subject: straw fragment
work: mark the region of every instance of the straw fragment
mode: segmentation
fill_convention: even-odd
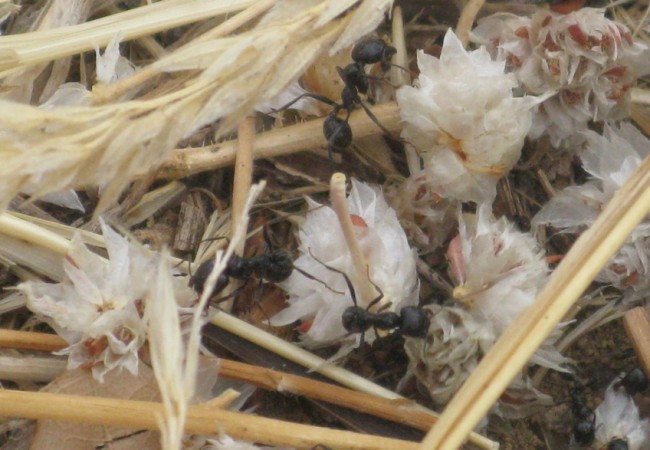
[[[624,328],[641,363],[646,374],[650,373],[650,321],[647,313],[645,309],[641,307],[636,307],[626,312],[623,319]]]
[[[203,435],[215,435],[224,433],[233,438],[272,445],[309,449],[319,444],[334,448],[356,450],[372,448],[379,450],[415,449],[418,444],[406,441],[293,423],[222,410],[213,410],[204,406],[189,406],[185,432]],[[78,396],[48,393],[1,390],[0,395],[0,414],[7,416],[68,421],[89,424],[112,425],[136,429],[158,430],[157,418],[163,415],[163,404],[153,402]]]
[[[469,0],[464,6],[458,21],[456,29],[456,34],[465,48],[469,41],[469,35],[477,15],[485,2],[485,0]]]
[[[254,158],[259,159],[269,158],[286,155],[310,149],[327,146],[327,142],[322,132],[324,117],[306,122],[271,130],[257,135],[255,143]],[[157,175],[162,178],[181,178],[206,171],[233,165],[235,161],[236,149],[236,139],[209,146],[187,149],[176,149],[158,170]],[[399,133],[401,129],[399,112],[397,104],[393,102],[372,107],[371,110],[386,129],[393,133]],[[352,111],[349,122],[354,138],[361,138],[382,132],[362,110]]]

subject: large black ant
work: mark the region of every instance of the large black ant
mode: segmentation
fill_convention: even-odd
[[[343,68],[337,67],[338,74],[344,83],[344,87],[342,91],[340,104],[325,96],[313,93],[304,93],[276,111],[285,110],[304,97],[310,97],[332,106],[332,110],[328,115],[323,124],[323,133],[327,140],[329,154],[333,150],[344,150],[352,144],[352,132],[348,122],[352,110],[358,106],[362,107],[370,118],[386,135],[391,136],[390,132],[381,124],[377,118],[361,99],[359,93],[366,94],[369,87],[368,80],[376,78],[365,73],[365,65],[380,63],[383,70],[387,70],[391,65],[390,60],[396,52],[395,48],[385,43],[382,39],[370,38],[361,41],[354,46],[351,54],[353,62]],[[347,111],[344,119],[340,118],[338,114],[343,108]]]
[[[383,292],[375,283],[371,281],[379,295],[371,301],[366,309],[359,307],[357,302],[355,290],[349,277],[344,272],[326,264],[314,256],[309,248],[310,255],[323,266],[332,271],[340,274],[344,277],[354,305],[349,307],[343,312],[342,319],[343,327],[350,333],[362,333],[362,342],[365,334],[371,327],[383,330],[394,330],[403,336],[419,338],[426,337],[430,322],[430,313],[421,307],[413,306],[402,307],[399,314],[392,312],[382,312],[374,313],[368,310],[380,302],[383,297]]]
[[[225,268],[219,276],[209,297],[211,298],[223,291],[228,284],[231,278],[246,281],[254,275],[261,279],[274,283],[285,281],[295,269],[304,276],[325,285],[322,281],[294,265],[291,257],[287,252],[279,250],[246,258],[233,253],[228,261]],[[208,277],[214,268],[214,258],[202,262],[191,278],[189,284],[197,293],[202,293]],[[270,248],[270,239],[265,228],[264,235],[266,243]]]

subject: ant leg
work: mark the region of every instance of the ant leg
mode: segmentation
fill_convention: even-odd
[[[320,260],[312,253],[311,248],[308,248],[308,251],[311,257],[319,263],[328,269],[334,272],[341,274],[344,278],[350,292],[351,297],[355,306],[358,306],[356,295],[354,288],[350,279],[344,272],[337,269],[326,264]]]
[[[388,130],[380,123],[378,119],[374,114],[366,105],[362,100],[360,104],[368,116],[384,133],[386,135],[392,139],[399,142],[399,138],[397,138]]]
[[[345,294],[344,293],[333,289],[323,281],[319,279],[300,268],[294,265],[293,268],[295,270],[304,276],[309,279],[317,282],[321,284],[329,290],[334,293],[341,295]]]
[[[139,430],[139,431],[116,437],[100,445],[96,446],[95,445],[95,450],[101,450],[106,448],[109,446],[114,447],[110,444],[123,440],[140,435],[141,434],[145,433],[150,430]]]
[[[371,300],[366,309],[369,310],[383,299],[384,295],[383,292],[379,286],[375,283],[374,283],[370,277],[369,270],[369,266],[367,266],[367,274],[369,282],[370,282],[377,291],[379,293],[377,297],[372,300]],[[391,304],[389,303],[381,308],[378,312],[380,312],[385,309]]]
[[[307,92],[300,95],[291,101],[287,104],[277,109],[272,109],[272,112],[275,113],[280,112],[289,108],[294,104],[303,98],[307,97],[312,98],[318,101],[320,101],[331,106],[336,106],[337,103],[325,96],[313,93]]]
[[[271,236],[270,235],[267,227],[263,226],[262,230],[264,241],[265,242],[266,250],[270,252],[274,247],[271,240]]]
[[[218,305],[230,299],[236,298],[241,292],[245,287],[250,279],[246,279],[241,285],[236,288],[226,296],[218,298],[209,302],[210,305]]]
[[[271,324],[271,319],[262,306],[259,298],[259,294],[264,292],[263,291],[264,281],[263,279],[259,279],[258,285],[253,298],[253,305],[258,308],[266,320],[267,324]]]

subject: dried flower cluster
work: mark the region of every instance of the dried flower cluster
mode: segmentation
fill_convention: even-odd
[[[301,227],[299,235],[301,254],[295,262],[296,266],[325,283],[329,288],[295,271],[281,286],[290,296],[290,306],[272,318],[273,325],[285,325],[300,319],[306,322],[303,336],[306,344],[313,347],[343,342],[341,353],[346,353],[359,343],[360,335],[349,336],[340,319],[345,309],[353,305],[350,294],[344,279],[340,274],[330,270],[314,259],[311,254],[324,263],[349,275],[354,273],[355,269],[335,212],[330,208],[309,200],[310,211]],[[391,302],[388,310],[398,310],[404,306],[417,304],[419,284],[415,267],[415,257],[394,212],[387,204],[379,190],[352,179],[352,189],[347,200],[348,206],[361,248],[368,264],[367,276],[381,289],[386,300]],[[374,332],[367,332],[366,341],[374,340]],[[357,295],[359,306],[364,308],[368,305]]]
[[[629,30],[623,25],[606,18],[602,9],[582,8],[570,14],[561,15],[539,10],[531,19],[507,14],[496,14],[481,20],[473,32],[477,41],[486,44],[491,53],[497,60],[506,62],[508,70],[513,72],[526,93],[537,95],[551,93],[555,94],[540,105],[535,114],[530,134],[533,139],[547,133],[554,146],[575,144],[581,140],[580,132],[586,130],[589,121],[615,120],[626,116],[626,94],[637,78],[650,72],[647,46],[633,39]]]
[[[531,124],[530,110],[538,100],[531,98],[514,97],[513,90],[518,84],[514,75],[504,73],[506,62],[493,62],[485,47],[469,52],[464,49],[461,43],[451,30],[445,36],[441,55],[439,59],[419,51],[417,56],[420,74],[413,87],[406,86],[399,89],[396,95],[404,125],[402,135],[406,142],[412,144],[420,155],[427,180],[437,194],[444,198],[462,201],[490,202],[496,197],[496,182],[511,169],[519,158],[524,139]]]
[[[505,218],[494,219],[489,205],[482,204],[476,215],[466,214],[459,216],[459,235],[449,244],[448,257],[450,264],[450,275],[455,284],[454,295],[457,306],[429,306],[433,314],[427,340],[407,339],[406,349],[410,359],[410,369],[428,389],[431,396],[437,403],[446,403],[475,368],[479,361],[509,324],[527,307],[532,304],[538,292],[546,281],[548,270],[543,251],[531,235],[517,231]],[[560,365],[567,360],[547,344],[533,357],[533,363],[561,370]]]
[[[624,123],[617,127],[605,127],[604,136],[591,131],[585,132],[586,146],[580,155],[584,169],[592,178],[584,184],[566,188],[553,197],[534,218],[532,224],[534,228],[540,225],[549,225],[564,232],[576,232],[581,231],[593,223],[602,209],[611,199],[617,190],[624,184],[641,162],[650,152],[650,141],[632,125]],[[645,219],[634,231],[610,263],[597,277],[597,281],[611,284],[618,288],[633,287],[637,290],[648,286],[647,275],[650,269],[648,258],[650,254],[650,222]]]
[[[131,243],[101,222],[109,259],[105,259],[87,249],[78,233],[73,239],[70,250],[64,261],[66,279],[60,283],[27,282],[18,286],[28,297],[28,307],[48,324],[70,344],[62,353],[69,354],[68,369],[81,366],[92,368],[93,376],[101,381],[106,373],[112,369],[123,368],[134,374],[137,373],[139,361],[138,352],[146,340],[146,324],[142,316],[142,302],[153,285],[157,255]],[[188,304],[195,295],[180,279],[175,285],[176,297],[181,304]]]

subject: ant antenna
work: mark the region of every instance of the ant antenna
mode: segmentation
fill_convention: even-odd
[[[355,306],[358,306],[356,295],[354,288],[350,279],[344,272],[328,265],[319,259],[315,256],[310,248],[308,248],[308,252],[312,258],[325,267],[330,270],[337,273],[341,274],[344,278],[349,290],[352,299]]]

